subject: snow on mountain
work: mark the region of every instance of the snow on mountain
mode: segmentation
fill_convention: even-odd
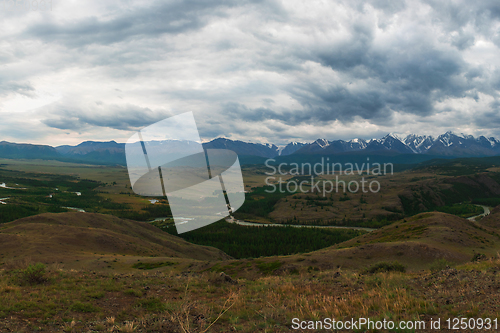
[[[285,146],[280,146],[282,147],[278,148],[278,152],[279,156],[284,156],[292,154],[298,150],[306,145],[307,145],[307,143],[295,142],[291,142]]]
[[[500,141],[495,139],[496,138],[492,137],[486,139],[490,142],[491,146],[491,147],[495,147],[499,145],[500,143]]]
[[[325,147],[329,146],[329,141],[325,139],[319,139],[314,142],[315,143],[321,147],[321,148],[325,148]]]
[[[423,135],[423,136],[418,135],[414,134],[411,134],[404,138],[403,143],[405,143],[413,152],[418,154],[423,153],[424,153],[431,147],[435,140],[432,136]]]
[[[438,137],[425,153],[434,155],[453,156],[492,156],[500,153],[500,147],[492,143],[492,141],[487,139],[483,136],[476,138],[472,135],[468,135],[461,133],[459,134],[449,131]]]
[[[400,136],[396,134],[391,132],[392,133],[387,134],[384,138],[392,138],[402,142],[403,140]]]
[[[425,154],[439,156],[469,157],[476,156],[491,156],[500,155],[500,141],[493,137],[480,136],[476,138],[474,136],[461,133],[459,134],[449,131],[435,138],[431,136],[424,135],[410,134],[403,138],[396,134],[390,133],[379,139],[364,140],[359,138],[348,140],[350,141],[319,139],[310,143],[293,142],[279,146],[272,144],[251,143],[223,138],[218,138],[202,144],[205,149],[230,149],[241,155],[259,156],[269,158],[294,154],[322,154],[326,155],[359,152],[372,153],[387,152],[403,154]],[[45,158],[43,156],[73,158],[84,161],[119,164],[125,164],[125,144],[113,141],[105,142],[88,141],[75,146],[68,145],[55,147],[45,146],[26,145],[4,142],[0,142],[0,148],[5,156],[13,156],[13,158]],[[163,145],[167,144],[176,145],[182,150],[183,144],[190,143],[174,140],[154,141],[148,142],[149,145]]]
[[[381,139],[379,142],[385,149],[396,152],[401,153],[410,153],[408,154],[414,153],[412,149],[402,142],[403,141],[398,135],[391,133]]]
[[[397,134],[390,133],[379,139],[366,140],[357,138],[348,141],[342,140],[336,140],[318,139],[311,143],[291,142],[285,145],[278,146],[268,143],[264,144],[239,141],[222,138],[218,138],[203,144],[204,148],[221,148],[230,149],[241,155],[250,155],[270,158],[295,154],[338,154],[356,152],[365,152],[370,153],[389,152],[403,154],[426,154],[440,156],[489,156],[500,155],[500,141],[492,137],[480,136],[476,138],[471,135],[449,131],[435,138],[427,135],[410,134],[403,138]],[[112,142],[85,142],[77,146],[61,146],[56,148],[60,154],[78,154],[108,151],[119,153],[123,150],[123,144]]]
[[[490,148],[494,149],[495,147],[500,148],[500,147],[496,147],[499,145],[500,141],[499,141],[492,137],[488,138],[484,137],[485,136],[480,136],[477,140],[483,147]]]
[[[360,149],[365,149],[367,145],[367,143],[365,140],[357,138],[356,138],[347,142],[351,150]]]
[[[474,136],[461,133],[459,134],[449,131],[435,138],[431,136],[424,135],[410,134],[403,138],[394,133],[390,133],[379,139],[371,139],[367,141],[360,139],[353,139],[349,141],[338,140],[330,141],[324,139],[320,139],[299,149],[296,153],[301,154],[334,154],[357,151],[375,152],[391,152],[405,154],[425,154],[449,156],[492,156],[500,154],[500,141],[492,137],[488,138],[482,136],[475,138]]]

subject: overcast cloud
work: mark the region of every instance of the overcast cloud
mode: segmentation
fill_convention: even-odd
[[[291,141],[312,141],[318,138],[343,139],[379,137],[389,132],[438,135],[449,130],[470,134],[500,137],[500,56],[500,2],[491,0],[475,3],[468,1],[281,1],[275,0],[219,1],[68,1],[52,0],[52,11],[7,10],[0,1],[0,140],[53,144],[76,144],[85,140],[112,140],[123,142],[136,130],[167,117],[187,111],[194,111],[202,139],[209,140],[220,136],[248,141],[282,144]]]

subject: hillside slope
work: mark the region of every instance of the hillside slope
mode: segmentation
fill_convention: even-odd
[[[496,229],[453,215],[437,212],[430,212],[416,215],[363,235],[333,246],[309,253],[259,259],[259,266],[263,261],[271,266],[280,267],[272,273],[277,274],[302,270],[306,267],[308,271],[322,271],[332,269],[350,269],[361,270],[381,261],[389,262],[397,261],[405,265],[409,270],[414,271],[429,268],[436,260],[443,259],[451,263],[460,264],[469,262],[478,253],[483,254],[487,257],[496,257],[500,247],[500,233]],[[246,270],[240,270],[235,263],[219,265],[226,273],[237,276],[251,276],[260,275],[258,270],[248,264]],[[500,209],[496,209],[490,218],[494,216],[500,220]]]
[[[211,260],[226,259],[231,258],[219,249],[191,244],[177,237],[166,233],[147,223],[121,219],[110,215],[71,212],[58,214],[50,213],[33,216],[0,225],[0,259],[4,261],[14,258],[29,257],[49,263],[79,261],[99,256],[168,257],[201,260]]]
[[[479,222],[480,225],[497,230],[500,232],[500,206],[497,206],[491,210],[490,214],[486,216],[482,219]]]
[[[390,225],[373,232],[334,246],[330,250],[335,256],[348,258],[353,257],[352,263],[360,263],[366,260],[371,262],[381,260],[386,261],[397,260],[415,268],[425,268],[438,259],[444,259],[452,262],[459,263],[470,261],[475,253],[483,253],[490,256],[494,256],[500,247],[500,235],[490,228],[484,228],[476,223],[453,215],[436,212],[422,213]],[[342,265],[351,266],[351,262],[345,261]]]

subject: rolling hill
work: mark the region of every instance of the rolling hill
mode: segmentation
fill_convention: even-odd
[[[46,263],[66,263],[70,264],[76,261],[87,263],[94,267],[100,267],[95,261],[98,257],[119,257],[121,261],[132,258],[136,261],[146,257],[172,258],[211,261],[231,258],[219,249],[191,244],[177,237],[168,234],[147,223],[121,219],[110,215],[70,212],[72,213],[49,213],[23,218],[0,226],[0,261],[6,261],[28,257],[34,260]]]
[[[477,254],[483,254],[487,257],[495,257],[500,249],[500,234],[496,226],[500,225],[500,205],[481,224],[453,215],[437,212],[422,213],[399,221],[374,231],[333,246],[309,253],[277,257],[272,257],[261,259],[266,263],[278,267],[273,274],[284,274],[295,271],[300,271],[307,267],[311,270],[324,271],[334,269],[346,269],[361,270],[379,262],[387,262],[398,261],[413,271],[427,269],[436,261],[442,259],[454,264],[461,264],[469,262]],[[232,270],[230,265],[225,264],[224,271],[230,275],[243,276],[260,275],[257,270],[248,265],[246,271]]]
[[[373,260],[377,259],[386,261],[397,260],[410,266],[419,267],[425,267],[437,259],[444,259],[456,263],[470,261],[474,254],[479,252],[487,254],[494,255],[500,246],[500,236],[495,230],[484,228],[475,222],[449,214],[434,212],[429,213],[422,213],[390,225],[373,232],[348,241],[336,246],[332,250],[338,254]]]

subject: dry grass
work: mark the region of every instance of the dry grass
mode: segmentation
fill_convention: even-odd
[[[298,275],[266,276],[251,280],[238,278],[238,284],[223,283],[215,284],[213,272],[181,274],[171,272],[142,272],[138,274],[105,274],[86,271],[49,270],[49,281],[42,285],[21,288],[12,282],[12,271],[2,270],[0,274],[0,331],[27,332],[34,327],[40,327],[48,332],[82,332],[86,331],[131,332],[159,331],[188,333],[193,332],[220,332],[232,330],[243,332],[289,332],[292,318],[302,318],[306,320],[319,320],[327,317],[341,319],[365,317],[373,319],[410,320],[420,319],[425,320],[438,316],[444,320],[450,317],[496,317],[500,316],[498,300],[500,293],[497,287],[499,281],[500,259],[489,259],[482,262],[468,264],[455,269],[447,269],[433,273],[426,271],[415,273],[381,273],[366,275],[351,270],[303,271]],[[129,289],[143,290],[143,297],[137,297],[124,292]]]

